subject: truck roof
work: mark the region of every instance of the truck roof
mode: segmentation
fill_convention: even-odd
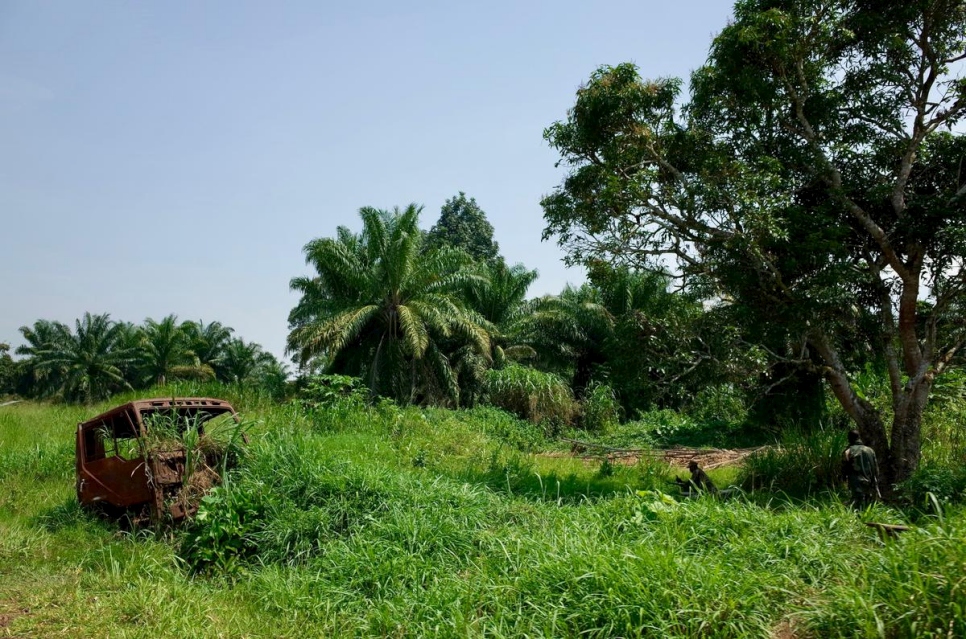
[[[191,409],[212,408],[222,412],[234,412],[234,409],[230,403],[224,400],[204,397],[171,397],[167,398],[156,398],[137,400],[122,404],[102,413],[79,424],[80,428],[92,424],[100,424],[132,410],[137,413],[176,408],[187,408]]]

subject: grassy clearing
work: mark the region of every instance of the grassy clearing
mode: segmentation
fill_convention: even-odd
[[[0,410],[0,636],[184,637],[421,636],[543,636],[768,637],[781,630],[799,637],[876,637],[965,636],[966,515],[957,509],[919,520],[916,530],[886,543],[828,493],[797,504],[768,492],[724,502],[707,499],[678,501],[660,492],[669,471],[656,465],[605,468],[534,454],[549,445],[535,426],[490,409],[458,412],[381,407],[366,409],[348,402],[326,409],[271,405],[254,396],[231,398],[256,424],[248,454],[223,487],[210,494],[190,528],[157,534],[124,531],[81,512],[73,498],[72,435],[76,422],[101,410],[20,404]],[[899,523],[901,514],[881,506],[862,517]],[[737,480],[734,470],[713,473],[720,485]]]

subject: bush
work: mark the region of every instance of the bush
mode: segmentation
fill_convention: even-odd
[[[940,502],[946,504],[963,502],[966,498],[966,470],[962,462],[958,464],[949,466],[938,463],[934,460],[930,460],[923,463],[911,477],[898,486],[898,494],[903,501],[915,507],[924,507],[929,508],[930,493]]]
[[[664,447],[685,442],[703,441],[705,437],[701,435],[702,427],[690,417],[678,411],[669,409],[653,409],[639,414],[637,419],[622,426],[614,435],[614,445],[624,447],[650,446]]]
[[[368,391],[359,378],[343,375],[315,375],[308,380],[304,388],[299,392],[299,397],[305,405],[312,407],[320,407],[331,406],[343,403],[361,405],[365,403],[368,396]]]
[[[766,488],[782,492],[795,497],[804,497],[821,491],[834,489],[839,485],[841,476],[841,455],[846,445],[845,433],[839,430],[825,429],[811,434],[796,430],[786,432],[781,443],[758,452],[747,459],[739,476],[739,483],[746,490]]]
[[[694,398],[687,412],[694,420],[703,425],[705,429],[733,433],[740,430],[748,418],[748,403],[742,392],[731,385],[720,385],[703,388]]]
[[[571,425],[577,412],[578,407],[569,386],[561,379],[555,375],[514,364],[498,370],[492,369],[487,372],[485,380],[485,389],[489,402],[535,424],[542,424],[548,432],[557,432],[560,427]]]
[[[522,452],[532,452],[538,450],[547,443],[543,430],[531,423],[520,419],[514,415],[501,409],[490,406],[480,406],[464,411],[460,411],[453,413],[469,427],[495,438]]]
[[[585,430],[605,433],[619,424],[621,415],[621,406],[612,388],[608,385],[598,384],[588,389],[582,404],[582,414],[581,425]]]

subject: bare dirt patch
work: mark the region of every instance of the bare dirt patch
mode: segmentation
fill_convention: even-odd
[[[796,632],[795,625],[790,619],[783,619],[771,630],[770,639],[799,639],[800,635]]]
[[[0,636],[5,637],[12,637],[10,627],[17,618],[30,614],[30,609],[25,607],[20,607],[13,605],[6,601],[0,601]]]

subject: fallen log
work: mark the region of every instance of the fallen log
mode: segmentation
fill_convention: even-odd
[[[889,524],[874,522],[866,522],[865,525],[875,529],[880,537],[884,540],[886,536],[894,537],[898,537],[899,533],[911,530],[910,526]]]
[[[620,448],[568,438],[562,438],[560,440],[571,444],[571,453],[575,455],[585,454],[585,456],[602,457],[612,460],[625,458],[648,457],[662,460],[670,464],[684,466],[693,459],[705,459],[717,460],[702,466],[706,469],[711,469],[738,462],[767,447],[764,446],[746,449],[704,449],[679,447],[668,449],[638,449]]]

